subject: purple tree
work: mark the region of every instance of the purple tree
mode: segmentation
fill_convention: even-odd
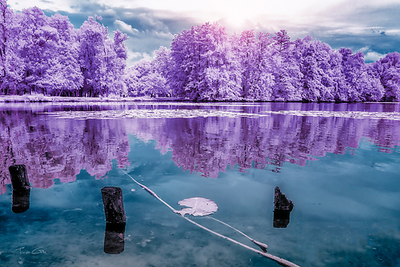
[[[176,35],[171,45],[171,57],[174,62],[174,70],[169,78],[172,87],[176,87],[176,95],[182,98],[188,98],[196,101],[201,100],[234,100],[239,98],[240,84],[240,70],[229,45],[227,32],[217,23],[211,24],[206,22],[206,24],[192,28],[188,31],[184,31],[180,34]]]
[[[253,29],[249,31],[243,31],[238,39],[235,35],[232,39],[233,48],[236,48],[236,55],[239,60],[241,65],[242,85],[242,89],[241,96],[246,99],[249,98],[250,87],[251,87],[254,70],[255,60],[255,55],[257,48],[256,42],[257,42]],[[237,38],[237,40],[234,39]]]
[[[231,38],[231,42],[233,50],[240,64],[242,85],[241,97],[247,100],[260,100],[267,101],[271,99],[272,88],[274,84],[274,79],[271,68],[272,64],[271,57],[271,49],[268,49],[272,42],[269,34],[259,33],[256,36],[253,31],[244,31],[239,37],[235,35]]]
[[[57,42],[52,52],[53,52],[52,57],[48,59],[49,64],[49,68],[44,75],[40,85],[46,89],[47,93],[53,95],[59,95],[76,96],[83,84],[83,77],[80,68],[78,57],[79,53],[78,46],[76,42],[76,32],[72,24],[69,22],[68,17],[56,14],[47,20],[51,28],[56,30]]]
[[[370,69],[364,62],[364,56],[362,52],[358,52],[354,55],[350,49],[343,48],[339,51],[342,55],[342,70],[344,74],[346,84],[345,85],[346,90],[347,88],[348,101],[354,102],[361,101],[379,101],[382,99],[384,91],[383,87],[379,83],[378,77],[374,77],[373,73]]]
[[[159,96],[171,96],[172,94],[172,90],[170,84],[167,79],[170,76],[171,70],[175,69],[174,68],[170,66],[174,64],[173,63],[171,59],[171,50],[164,47],[160,47],[160,49],[156,50],[155,53],[155,59],[153,63],[153,65],[155,69],[161,76],[165,82],[164,83],[161,87],[158,87],[158,91],[155,93]]]
[[[125,89],[124,84],[123,75],[125,67],[127,55],[127,51],[123,42],[127,39],[127,35],[123,34],[119,31],[115,32],[114,40],[110,39],[106,28],[99,23],[102,19],[100,16],[96,16],[96,21],[92,16],[86,20],[78,31],[79,51],[79,60],[84,80],[81,95],[94,96],[104,95],[108,96],[109,94],[118,95],[122,95]]]
[[[102,79],[106,74],[106,67],[104,63],[104,58],[106,49],[105,46],[105,42],[108,38],[107,33],[107,29],[98,22],[93,17],[89,17],[87,21],[86,20],[78,31],[79,51],[79,58],[81,69],[83,76],[83,87],[80,93],[81,96],[97,96],[101,94],[102,90],[105,85]]]
[[[5,68],[6,60],[6,55],[7,29],[7,25],[6,25],[10,17],[9,10],[7,6],[6,0],[0,0],[0,54],[1,66],[0,73],[3,80],[6,74]]]
[[[344,74],[342,70],[342,54],[337,51],[332,49],[329,52],[330,55],[329,64],[331,67],[330,72],[329,72],[333,87],[331,92],[336,103],[337,102],[347,102],[348,100],[348,96],[346,87],[346,83]]]
[[[331,55],[332,55],[330,46],[317,40],[312,42],[311,36],[306,36],[304,39],[296,41],[296,48],[300,50],[300,70],[303,75],[302,80],[303,88],[302,97],[303,101],[308,101],[312,102],[319,101],[333,101],[334,97],[333,93],[334,89],[334,83],[332,77],[332,72],[335,66],[331,66]]]
[[[123,75],[125,74],[126,63],[127,55],[127,49],[124,43],[129,37],[118,30],[114,34],[114,41],[112,47],[115,56],[111,59],[112,64],[109,64],[109,69],[113,75],[114,81],[110,81],[113,87],[112,93],[116,95],[126,95],[126,88]]]
[[[298,60],[295,56],[294,46],[285,30],[276,33],[276,34],[273,38],[272,52],[273,70],[272,68],[275,83],[273,88],[272,97],[274,101],[301,101],[301,91],[302,89],[301,84],[302,72],[301,74]]]
[[[114,41],[107,37],[104,41],[104,45],[102,53],[102,60],[101,65],[99,69],[101,71],[102,75],[97,78],[100,82],[100,95],[110,96],[108,95],[120,96],[126,94],[126,89],[124,80],[123,76],[125,73],[126,62],[127,54],[127,50],[123,42],[127,39],[127,35],[117,30],[114,34]]]
[[[60,95],[71,94],[65,92],[70,92],[77,91],[82,86],[82,77],[77,59],[78,53],[76,44],[75,31],[67,17],[57,14],[49,18],[38,8],[25,9],[22,13],[12,13],[8,15],[12,18],[12,23],[7,23],[6,61],[5,59],[5,78],[3,79],[2,88],[5,93],[17,94],[34,92],[55,95]]]
[[[23,10],[22,13],[16,13],[14,17],[16,23],[10,28],[10,44],[12,47],[14,56],[24,63],[22,66],[13,66],[23,72],[18,85],[20,93],[27,93],[31,92],[46,93],[46,88],[43,87],[42,83],[45,82],[45,74],[51,65],[50,62],[55,50],[58,37],[56,30],[48,25],[48,19],[39,8],[32,8]]]
[[[400,54],[396,52],[394,53],[390,53],[384,58],[376,62],[372,65],[374,72],[379,76],[381,84],[384,88],[385,92],[384,99],[386,101],[400,101]]]
[[[252,81],[249,92],[249,97],[254,100],[270,101],[272,98],[272,91],[275,84],[273,72],[273,62],[271,45],[273,41],[268,33],[258,33],[257,46],[255,56],[255,61]]]
[[[127,70],[126,80],[125,80],[128,92],[128,95],[133,97],[140,96],[154,96],[163,95],[166,93],[164,91],[166,87],[166,79],[158,71],[155,65],[155,62],[143,59]]]
[[[22,38],[18,38],[22,31],[19,21],[20,23],[21,14],[17,14],[7,7],[6,2],[2,1],[1,27],[2,41],[2,48],[3,53],[1,57],[2,63],[2,73],[3,77],[1,83],[1,92],[4,94],[17,94],[24,91],[27,87],[25,84],[22,84],[25,74],[25,62],[20,53],[20,46],[24,43]]]

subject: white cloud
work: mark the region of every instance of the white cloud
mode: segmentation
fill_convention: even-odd
[[[114,10],[110,8],[106,9],[103,13],[103,15],[105,15],[115,17],[118,15],[115,10]]]
[[[161,46],[169,46],[175,34],[196,25],[200,25],[207,21],[218,21],[231,33],[238,33],[246,29],[272,33],[282,29],[287,30],[292,39],[301,38],[309,34],[314,38],[326,42],[334,48],[349,47],[354,51],[358,49],[364,53],[366,61],[375,61],[386,53],[398,50],[400,41],[400,31],[396,20],[400,6],[400,0],[365,0],[361,1],[345,0],[309,0],[305,1],[291,0],[270,1],[252,0],[170,0],[166,1],[156,0],[66,0],[62,1],[52,0],[7,0],[10,7],[15,10],[36,6],[44,10],[66,11],[77,28],[77,17],[85,19],[97,13],[103,17],[103,22],[113,30],[119,29],[131,37],[125,42],[128,49],[138,53],[131,53],[127,66],[143,58],[149,58],[153,50],[157,49]],[[84,20],[80,19],[79,24]]]
[[[46,0],[48,1],[38,0],[8,0],[7,3],[11,9],[16,10],[20,10],[36,6],[37,7],[43,10],[63,11],[70,12],[74,12],[73,8],[71,6],[71,2],[68,0],[63,1],[59,1],[53,0],[54,1]]]
[[[368,52],[370,49],[370,47],[368,46],[366,46],[361,48],[358,50],[364,53]]]
[[[367,62],[374,62],[386,56],[383,54],[378,53],[373,51],[369,52],[368,51],[365,55],[364,60]]]
[[[372,50],[371,50],[369,46],[365,46],[358,50],[359,51],[363,52],[364,56],[364,61],[367,62],[374,62],[386,56],[385,54],[381,54]]]
[[[389,29],[384,31],[386,35],[400,35],[400,29]]]
[[[141,22],[142,23],[147,26],[151,26],[153,28],[158,29],[156,30],[168,31],[168,27],[148,13],[142,13],[140,14],[139,14],[138,18]]]
[[[158,38],[169,39],[167,40],[172,40],[174,36],[173,34],[169,32],[157,31],[153,31],[149,32],[149,35],[152,35]]]
[[[143,59],[149,60],[153,60],[153,56],[145,52],[134,52],[130,50],[128,50],[127,59],[127,66],[128,68],[135,64],[137,62]]]
[[[129,25],[124,22],[120,20],[115,20],[113,24],[123,32],[126,33],[133,35],[136,35],[140,32],[135,28],[134,28],[130,25]]]

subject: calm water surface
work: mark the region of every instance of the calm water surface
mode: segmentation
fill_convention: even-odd
[[[228,223],[269,246],[268,252],[303,266],[400,266],[400,104],[307,104],[295,103],[233,104],[144,103],[126,104],[5,104],[0,104],[0,266],[280,266],[275,262],[211,234],[187,222],[134,183],[125,172],[150,188],[174,208],[179,209],[178,201],[192,197],[203,197],[213,200],[219,208],[213,217]],[[127,221],[124,237],[124,251],[117,255],[104,253],[105,221],[101,192],[104,186],[122,187]],[[12,191],[8,167],[15,164],[25,164],[31,185],[29,210],[22,213],[12,213]],[[273,198],[275,185],[295,204],[287,228],[274,228]],[[250,246],[254,245],[231,229],[205,217],[191,217],[197,222]]]

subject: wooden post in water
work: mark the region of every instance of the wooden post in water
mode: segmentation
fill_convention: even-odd
[[[125,223],[126,221],[126,217],[124,209],[122,189],[118,187],[103,187],[101,190],[106,220],[107,223]]]
[[[104,243],[104,252],[108,254],[118,254],[124,251],[124,235],[126,223],[126,217],[124,208],[123,203],[123,198],[122,189],[118,187],[105,187],[101,189],[104,208],[105,215],[106,219],[106,227]]]
[[[286,228],[290,221],[290,212],[292,211],[293,207],[294,206],[292,201],[287,199],[285,195],[281,193],[280,189],[277,185],[275,188],[274,201],[274,214],[273,227],[276,228]]]
[[[22,213],[28,210],[30,205],[30,187],[29,180],[27,174],[25,165],[13,165],[9,167],[13,191],[12,192],[12,211],[15,213]]]

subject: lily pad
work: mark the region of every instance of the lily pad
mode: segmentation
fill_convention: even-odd
[[[178,202],[179,205],[189,207],[175,212],[181,214],[183,217],[186,213],[187,214],[195,216],[202,216],[209,215],[217,211],[218,207],[216,203],[211,200],[205,198],[199,197],[192,197],[194,198],[190,198],[182,200]]]

